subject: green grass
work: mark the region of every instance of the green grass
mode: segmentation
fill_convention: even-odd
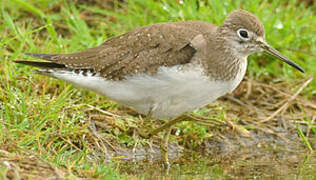
[[[240,1],[231,0],[187,1],[182,5],[176,1],[128,0],[127,3],[114,4],[114,9],[108,9],[92,4],[68,3],[72,1],[58,0],[54,1],[46,0],[5,0],[0,2],[0,48],[0,146],[12,143],[19,147],[38,154],[47,161],[59,167],[65,167],[71,176],[92,177],[103,177],[107,179],[119,179],[119,172],[113,167],[92,162],[86,157],[92,152],[83,137],[89,132],[86,122],[87,117],[83,109],[87,108],[87,104],[103,109],[117,111],[118,105],[94,94],[84,90],[75,88],[67,83],[32,73],[32,68],[13,64],[14,60],[31,58],[25,56],[22,52],[65,53],[74,52],[99,45],[109,37],[121,34],[136,27],[161,22],[166,22],[186,20],[203,20],[220,25],[230,11],[240,8],[253,12],[261,19],[265,27],[267,41],[273,46],[305,69],[306,74],[302,74],[294,69],[268,56],[260,54],[251,56],[248,75],[252,79],[260,80],[268,77],[289,83],[316,74],[316,30],[315,5],[307,7],[304,3],[292,0],[288,1],[276,0],[270,1],[266,0]],[[178,125],[185,135],[198,134],[199,140],[195,142],[194,146],[198,146],[203,139],[213,135],[208,134],[204,127],[187,123]],[[113,132],[104,134],[124,144],[133,144],[134,139],[120,132],[116,134],[114,128]],[[303,95],[307,98],[315,100],[316,92],[316,79],[304,90]],[[131,117],[128,125],[124,121],[119,125],[128,130],[139,125],[138,118]],[[299,133],[310,150],[310,144],[299,128]],[[315,127],[311,130],[315,134]],[[222,118],[220,114],[216,116]]]

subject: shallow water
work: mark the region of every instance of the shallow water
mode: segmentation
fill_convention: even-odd
[[[227,157],[228,161],[217,161],[216,158],[203,156],[201,157],[197,157],[193,160],[189,159],[183,159],[173,163],[168,172],[165,171],[160,164],[139,163],[124,163],[119,165],[120,173],[130,175],[128,176],[147,179],[154,179],[163,177],[170,179],[206,179],[223,178],[227,179],[236,178],[248,178],[252,179],[261,178],[294,179],[316,179],[315,165],[310,160],[312,155],[303,155],[299,157],[293,156],[289,157],[290,161],[283,161],[275,157],[253,158],[242,160],[232,160]],[[305,163],[304,160],[308,160]]]
[[[229,132],[208,140],[196,150],[182,152],[181,147],[171,144],[168,145],[172,149],[170,156],[172,164],[167,172],[158,161],[160,154],[158,148],[153,148],[152,154],[148,156],[149,150],[138,150],[133,154],[136,159],[125,157],[125,161],[120,161],[115,164],[120,173],[129,177],[148,179],[164,178],[171,179],[214,179],[215,177],[223,179],[240,178],[260,179],[264,178],[291,179],[316,179],[316,154],[308,151],[295,132],[287,131],[283,129],[273,129],[278,133],[273,135],[262,131],[250,131],[250,135],[247,137],[236,135],[236,132]],[[314,136],[311,140],[315,140]]]

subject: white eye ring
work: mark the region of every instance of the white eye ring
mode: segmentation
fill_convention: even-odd
[[[249,34],[248,30],[242,28],[237,30],[237,34],[239,37],[240,38],[244,40],[249,40],[250,39],[249,35],[250,37],[250,32]]]

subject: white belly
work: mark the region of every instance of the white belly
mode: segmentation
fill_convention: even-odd
[[[185,112],[194,110],[208,104],[218,98],[235,89],[241,81],[246,71],[247,62],[245,62],[239,74],[234,80],[226,81],[213,81],[206,77],[199,66],[189,70],[178,70],[182,66],[164,67],[160,68],[156,75],[139,74],[127,77],[125,80],[119,81],[112,81],[106,80],[98,76],[85,76],[71,72],[66,71],[60,72],[55,72],[51,73],[51,76],[68,81],[75,85],[98,93],[118,102],[119,103],[133,108],[140,113],[146,114],[151,110],[152,116],[156,118],[173,118],[180,115]]]

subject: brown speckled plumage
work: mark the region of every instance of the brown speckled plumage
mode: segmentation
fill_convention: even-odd
[[[60,69],[60,65],[64,65],[64,69],[73,70],[88,69],[95,74],[98,73],[103,77],[110,80],[123,80],[125,76],[140,73],[155,74],[160,66],[164,66],[168,67],[180,64],[186,64],[195,61],[203,65],[206,74],[216,80],[228,80],[234,78],[239,71],[239,59],[227,53],[222,46],[226,44],[221,36],[225,36],[226,28],[231,27],[235,30],[239,28],[246,28],[258,34],[258,36],[264,36],[264,32],[263,27],[258,18],[246,11],[238,10],[230,14],[219,28],[212,24],[200,21],[190,21],[182,22],[162,23],[138,28],[119,36],[108,39],[102,45],[79,52],[70,54],[53,54],[25,53],[28,55],[44,59],[50,61]],[[199,35],[202,35],[201,40],[206,42],[200,47],[195,47],[192,44],[193,39]],[[20,63],[34,65],[41,62],[29,63],[21,60]],[[47,69],[52,69],[51,64]]]
[[[196,51],[194,48],[190,46],[190,40],[199,34],[204,34],[208,32],[206,31],[214,27],[210,24],[199,21],[191,21],[187,22],[169,23],[164,23],[138,28],[119,36],[115,37],[109,39],[100,46],[76,53],[70,54],[47,54],[27,53],[30,55],[51,61],[58,64],[63,64],[70,69],[91,69],[101,74],[104,78],[116,80],[124,78],[123,76],[146,72],[151,73],[155,73],[160,66],[171,66],[179,64],[184,64],[189,63]]]

